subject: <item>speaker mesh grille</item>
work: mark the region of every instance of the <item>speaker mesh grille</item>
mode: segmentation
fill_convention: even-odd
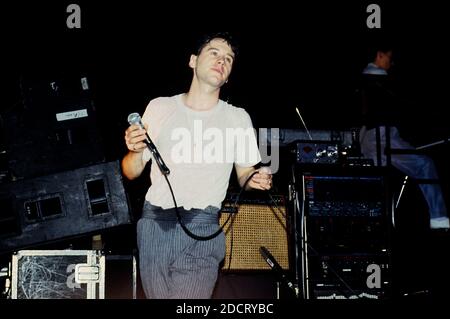
[[[283,269],[289,269],[288,247],[288,243],[286,223],[286,210],[284,205],[273,206],[258,204],[240,204],[238,213],[235,215],[235,219],[230,228],[230,222],[225,226],[224,230],[226,237],[226,255],[224,263],[223,270],[269,270],[270,268],[259,252],[261,246],[266,247],[271,253]],[[221,214],[220,223],[222,226],[230,214]],[[232,239],[233,235],[233,247],[231,247]],[[231,254],[231,264],[230,265],[230,252]]]

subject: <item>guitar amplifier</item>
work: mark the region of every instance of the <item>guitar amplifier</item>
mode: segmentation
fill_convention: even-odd
[[[288,243],[288,227],[286,205],[284,197],[280,195],[272,195],[274,202],[268,198],[245,198],[241,199],[237,211],[231,217],[232,222],[228,222],[225,226],[224,231],[226,238],[226,256],[224,261],[223,270],[270,270],[270,268],[260,253],[260,247],[263,246],[268,248],[282,268],[286,270],[290,268],[289,264]],[[233,211],[233,204],[235,196],[231,194],[224,202],[224,206],[221,211],[220,225],[224,225],[228,218]]]

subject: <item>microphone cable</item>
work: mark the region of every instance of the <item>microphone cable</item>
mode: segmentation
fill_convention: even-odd
[[[233,214],[237,213],[237,205],[238,201],[250,179],[259,171],[257,169],[248,176],[237,197],[234,206],[236,210],[232,213],[230,215],[222,226],[214,233],[207,236],[202,236],[192,233],[186,226],[183,222],[170,181],[168,179],[167,175],[170,174],[170,170],[168,168],[165,164],[156,147],[146,132],[147,141],[146,139],[145,143],[152,154],[158,166],[168,185],[172,198],[178,222],[186,234],[190,237],[197,240],[204,241],[212,239],[218,236],[223,230],[225,226],[229,221]],[[128,117],[128,123],[131,125],[138,125],[142,128],[145,129],[140,117],[139,113],[131,113]]]
[[[180,213],[178,208],[173,190],[169,181],[166,174],[163,174],[169,187],[170,192],[173,200],[175,210],[179,224],[187,235],[192,238],[201,241],[206,241],[214,238],[218,236],[223,230],[226,225],[230,220],[232,216],[237,213],[237,205],[241,196],[244,191],[246,186],[250,180],[258,171],[256,170],[249,175],[246,180],[234,202],[234,206],[236,209],[236,211],[230,214],[224,224],[214,233],[206,236],[202,236],[192,233],[186,226],[182,221],[182,217]]]

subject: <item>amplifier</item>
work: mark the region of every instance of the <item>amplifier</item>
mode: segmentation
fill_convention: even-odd
[[[338,163],[339,159],[339,150],[340,146],[338,142],[328,141],[295,141],[296,163],[332,164]]]
[[[387,297],[387,293],[388,289],[391,284],[390,265],[388,255],[355,255],[333,255],[311,256],[309,259],[308,287],[307,288],[310,296],[316,299],[359,299],[363,298],[372,299],[381,299]]]
[[[301,257],[297,261],[297,277],[302,288],[304,299],[325,299],[364,298],[375,299],[384,298],[389,295],[391,286],[390,277],[391,252],[390,245],[390,216],[386,180],[387,171],[375,168],[319,166],[304,168],[308,165],[297,165],[294,176],[299,194],[296,198],[296,212],[297,255]]]
[[[287,214],[285,201],[283,196],[277,195],[272,195],[274,202],[264,192],[264,198],[246,198],[241,200],[237,210],[234,209],[234,203],[237,195],[231,193],[224,202],[220,220],[220,224],[223,225],[230,215],[231,212],[237,211],[236,214],[231,215],[231,221],[227,223],[224,229],[226,237],[226,256],[224,261],[223,270],[269,270],[271,269],[261,255],[259,250],[261,246],[266,247],[272,254],[283,269],[289,269],[288,243],[288,231]]]
[[[387,248],[388,229],[389,221],[385,177],[371,170],[365,170],[341,169],[340,173],[320,170],[302,173],[303,210],[299,219],[304,221],[309,244],[323,253],[378,253]]]
[[[303,176],[304,180],[305,196],[309,216],[358,216],[375,217],[383,215],[385,197],[384,186],[384,181],[382,176],[367,176],[351,175],[345,176],[339,175],[307,174]]]

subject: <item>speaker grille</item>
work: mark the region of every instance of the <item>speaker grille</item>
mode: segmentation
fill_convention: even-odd
[[[228,222],[224,229],[226,237],[226,255],[224,263],[223,270],[269,270],[270,268],[259,252],[259,249],[262,245],[268,249],[283,269],[289,269],[288,246],[287,226],[286,219],[287,216],[283,198],[280,196],[273,197],[277,203],[276,205],[269,201],[256,203],[246,203],[239,205],[238,213],[234,215],[234,223]],[[230,214],[222,213],[219,224],[223,225]]]

